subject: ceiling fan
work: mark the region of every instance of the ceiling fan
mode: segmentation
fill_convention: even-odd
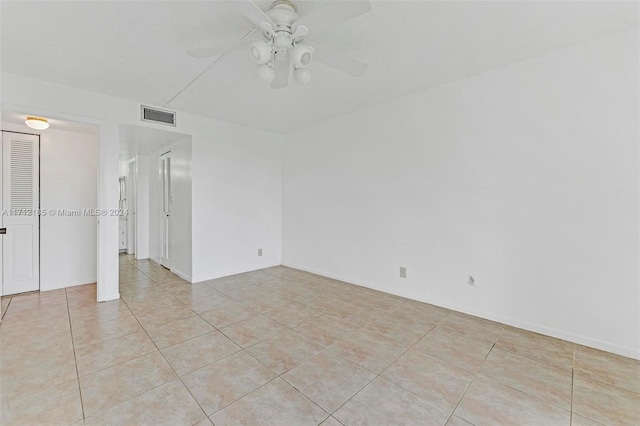
[[[311,33],[318,33],[372,10],[369,0],[330,0],[313,12],[303,16],[299,16],[295,5],[290,0],[276,0],[266,13],[259,8],[250,0],[233,0],[229,2],[258,26],[242,40],[233,44],[196,49],[188,52],[192,57],[201,58],[221,55],[232,51],[248,48],[251,59],[259,65],[258,74],[260,78],[271,83],[271,88],[276,89],[287,87],[290,73],[293,69],[293,78],[300,84],[307,84],[311,79],[310,67],[312,61],[317,61],[358,78],[366,71],[367,65],[326,48],[306,41],[306,37]],[[256,34],[260,38],[255,40],[249,39]]]

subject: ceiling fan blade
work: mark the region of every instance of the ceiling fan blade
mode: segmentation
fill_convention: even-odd
[[[187,51],[189,55],[195,58],[204,58],[221,55],[227,53],[245,48],[247,49],[252,40],[245,40],[225,45],[214,46],[210,47],[198,48]]]
[[[247,48],[248,52],[248,47],[253,40],[253,36],[259,33],[259,28],[256,28],[245,34],[239,41],[225,45],[218,45],[192,49],[188,51],[189,55],[196,58],[204,58],[221,55],[227,53],[245,48]]]
[[[365,73],[368,67],[367,65],[352,58],[348,57],[314,43],[310,45],[314,48],[313,55],[313,60],[324,63],[324,64],[355,77],[360,77]]]
[[[274,80],[271,84],[271,89],[277,89],[284,88],[288,86],[289,75],[290,69],[290,62],[288,58],[282,60],[276,60],[274,64],[275,70],[276,75]]]
[[[302,17],[292,24],[292,28],[294,32],[298,25],[304,25],[308,27],[313,34],[316,34],[351,19],[370,11],[372,6],[368,0],[331,0],[326,3],[314,11]]]
[[[278,27],[269,16],[268,16],[250,0],[230,0],[230,2],[234,7],[240,11],[257,26],[260,27],[262,22],[268,22],[274,30]]]

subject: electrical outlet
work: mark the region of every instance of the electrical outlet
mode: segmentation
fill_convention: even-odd
[[[473,276],[469,276],[469,278],[467,282],[467,284],[472,286],[476,286],[476,284],[475,280]]]
[[[262,249],[260,249],[262,248],[258,249],[258,256],[262,256]]]
[[[400,267],[400,277],[402,278],[406,278],[407,274],[406,276],[406,267]]]

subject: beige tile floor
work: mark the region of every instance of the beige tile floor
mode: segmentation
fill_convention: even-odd
[[[153,263],[120,256],[121,300],[96,304],[95,285],[3,298],[0,331],[0,425],[148,425],[348,425],[640,425],[640,362],[470,316],[283,267],[277,267],[191,285]]]

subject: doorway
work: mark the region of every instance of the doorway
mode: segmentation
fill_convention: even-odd
[[[96,283],[98,279],[98,245],[99,221],[105,223],[110,217],[98,215],[99,169],[99,123],[76,116],[47,116],[50,128],[40,130],[27,127],[25,117],[40,111],[2,110],[1,112],[0,159],[0,209],[7,213],[0,218],[0,227],[6,228],[6,234],[0,236],[0,294],[5,295],[28,291],[49,291],[79,285]],[[25,158],[30,153],[25,147],[24,138],[30,138],[32,164],[25,164]],[[19,217],[10,216],[11,209],[25,208],[30,214]],[[25,222],[14,232],[10,229],[18,219]],[[20,289],[14,288],[11,281],[22,277]],[[33,190],[31,206],[28,202],[30,186]],[[35,230],[31,241],[28,235],[29,227]],[[20,145],[22,139],[22,152],[12,149]]]
[[[0,205],[2,211],[0,228],[2,257],[0,261],[2,270],[0,275],[2,296],[39,290],[40,286],[39,253],[40,249],[39,182],[39,155],[40,139],[38,135],[23,133],[2,131],[2,146],[0,150],[0,186],[1,190]]]
[[[164,267],[187,281],[191,281],[192,261],[192,229],[191,225],[192,211],[192,190],[191,171],[192,141],[190,135],[138,125],[120,124],[120,173],[128,175],[127,179],[131,193],[128,199],[129,219],[135,211],[135,228],[132,232],[135,243],[135,261],[148,260]]]

